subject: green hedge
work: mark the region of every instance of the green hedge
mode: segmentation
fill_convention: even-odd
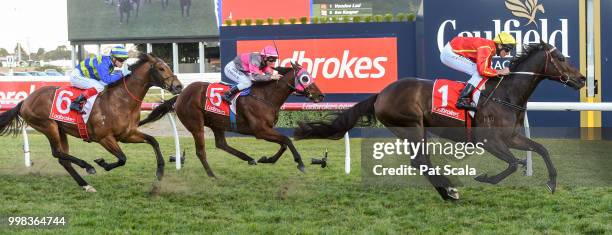
[[[308,121],[312,121],[329,120],[333,117],[331,115],[335,113],[340,113],[336,111],[281,111],[279,115],[278,121],[275,127],[286,128],[293,128],[297,127],[299,122]],[[377,122],[372,127],[385,127],[381,123]]]
[[[362,17],[358,16],[351,17],[349,16],[344,16],[338,17],[334,16],[328,17],[323,16],[321,17],[313,17],[309,19],[308,17],[292,18],[287,19],[283,18],[279,18],[277,21],[279,25],[290,24],[295,24],[299,22],[302,24],[312,23],[310,24],[327,23],[353,23],[367,22],[365,23],[374,22],[397,22],[414,21],[417,16],[413,13],[399,13],[395,15],[388,13],[380,16],[380,14]],[[226,26],[248,26],[253,25],[253,19],[239,19],[233,20],[227,19],[224,21]],[[273,25],[275,19],[271,18],[266,19],[268,25]],[[263,23],[261,19],[256,19],[254,23],[257,25],[262,25]]]

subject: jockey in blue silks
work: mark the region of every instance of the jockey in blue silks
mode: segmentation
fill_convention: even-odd
[[[128,52],[124,46],[116,46],[112,48],[109,56],[97,56],[88,58],[77,64],[71,75],[70,81],[72,86],[85,90],[70,104],[70,109],[82,112],[82,106],[87,99],[103,91],[107,84],[111,84],[132,73],[125,67],[120,71],[114,71],[114,67],[123,68],[123,63],[128,57]]]

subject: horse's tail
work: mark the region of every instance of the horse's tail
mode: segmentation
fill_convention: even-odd
[[[23,102],[19,102],[16,107],[12,109],[1,114],[0,115],[0,135],[4,135],[12,133],[13,135],[17,135],[19,132],[24,123],[24,121],[23,120],[19,118],[20,114],[20,110]]]
[[[168,113],[174,110],[174,105],[178,97],[179,96],[175,96],[175,97],[165,101],[154,109],[145,119],[139,122],[139,126],[141,126],[148,123],[153,122],[158,120]]]
[[[374,104],[377,98],[377,95],[373,95],[367,99],[358,103],[349,109],[339,114],[333,114],[337,117],[331,121],[321,121],[304,123],[300,121],[299,127],[294,130],[294,139],[313,139],[317,138],[338,139],[342,138],[345,133],[356,125],[360,121],[362,116],[364,116],[368,119],[362,124],[369,125],[375,120],[375,113]]]

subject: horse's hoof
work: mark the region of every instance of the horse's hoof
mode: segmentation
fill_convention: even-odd
[[[253,159],[254,160],[249,160],[248,163],[250,165],[257,165],[257,162]]]
[[[480,182],[489,183],[488,181],[488,177],[487,174],[482,174],[478,176],[473,179]]]
[[[256,162],[261,163],[266,163],[268,159],[267,157],[263,156]]]
[[[303,173],[305,173],[305,166],[303,165],[298,165],[297,168]]]
[[[554,193],[556,189],[556,181],[549,181],[546,183],[548,190],[552,193],[550,194],[554,194]]]
[[[88,168],[87,167],[86,172],[91,175],[96,174],[96,172],[95,168],[91,167],[92,168]]]
[[[447,190],[447,195],[448,195],[450,199],[455,200],[459,200],[460,198],[459,193],[457,189],[453,187],[448,187]]]
[[[83,186],[83,190],[84,188],[85,192],[89,192],[93,193],[97,192],[95,188],[93,186],[87,185],[85,186]]]

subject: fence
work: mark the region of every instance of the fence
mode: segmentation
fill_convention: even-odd
[[[527,111],[612,111],[612,103],[591,103],[569,102],[529,102],[527,105]],[[287,103],[282,106],[280,110],[291,111],[311,111],[315,110],[324,111],[338,111],[348,109],[357,103],[339,102],[341,103]],[[177,127],[173,113],[168,115],[169,122],[171,123],[175,145],[176,169],[180,170],[182,166],[180,148],[180,144]],[[347,131],[344,136],[345,146],[345,173],[350,174],[350,163],[351,159],[350,152],[350,137]],[[25,126],[22,131],[24,140],[24,155],[26,167],[30,167],[31,163],[29,151],[29,144]],[[532,154],[529,150],[527,153],[527,166],[526,175],[529,176],[533,175],[532,160]],[[157,107],[158,103],[143,103],[141,107],[143,111],[149,111]],[[526,136],[530,138],[530,130],[528,117],[526,113],[524,123]],[[12,104],[7,105],[0,105],[0,113],[9,110],[17,105]]]

